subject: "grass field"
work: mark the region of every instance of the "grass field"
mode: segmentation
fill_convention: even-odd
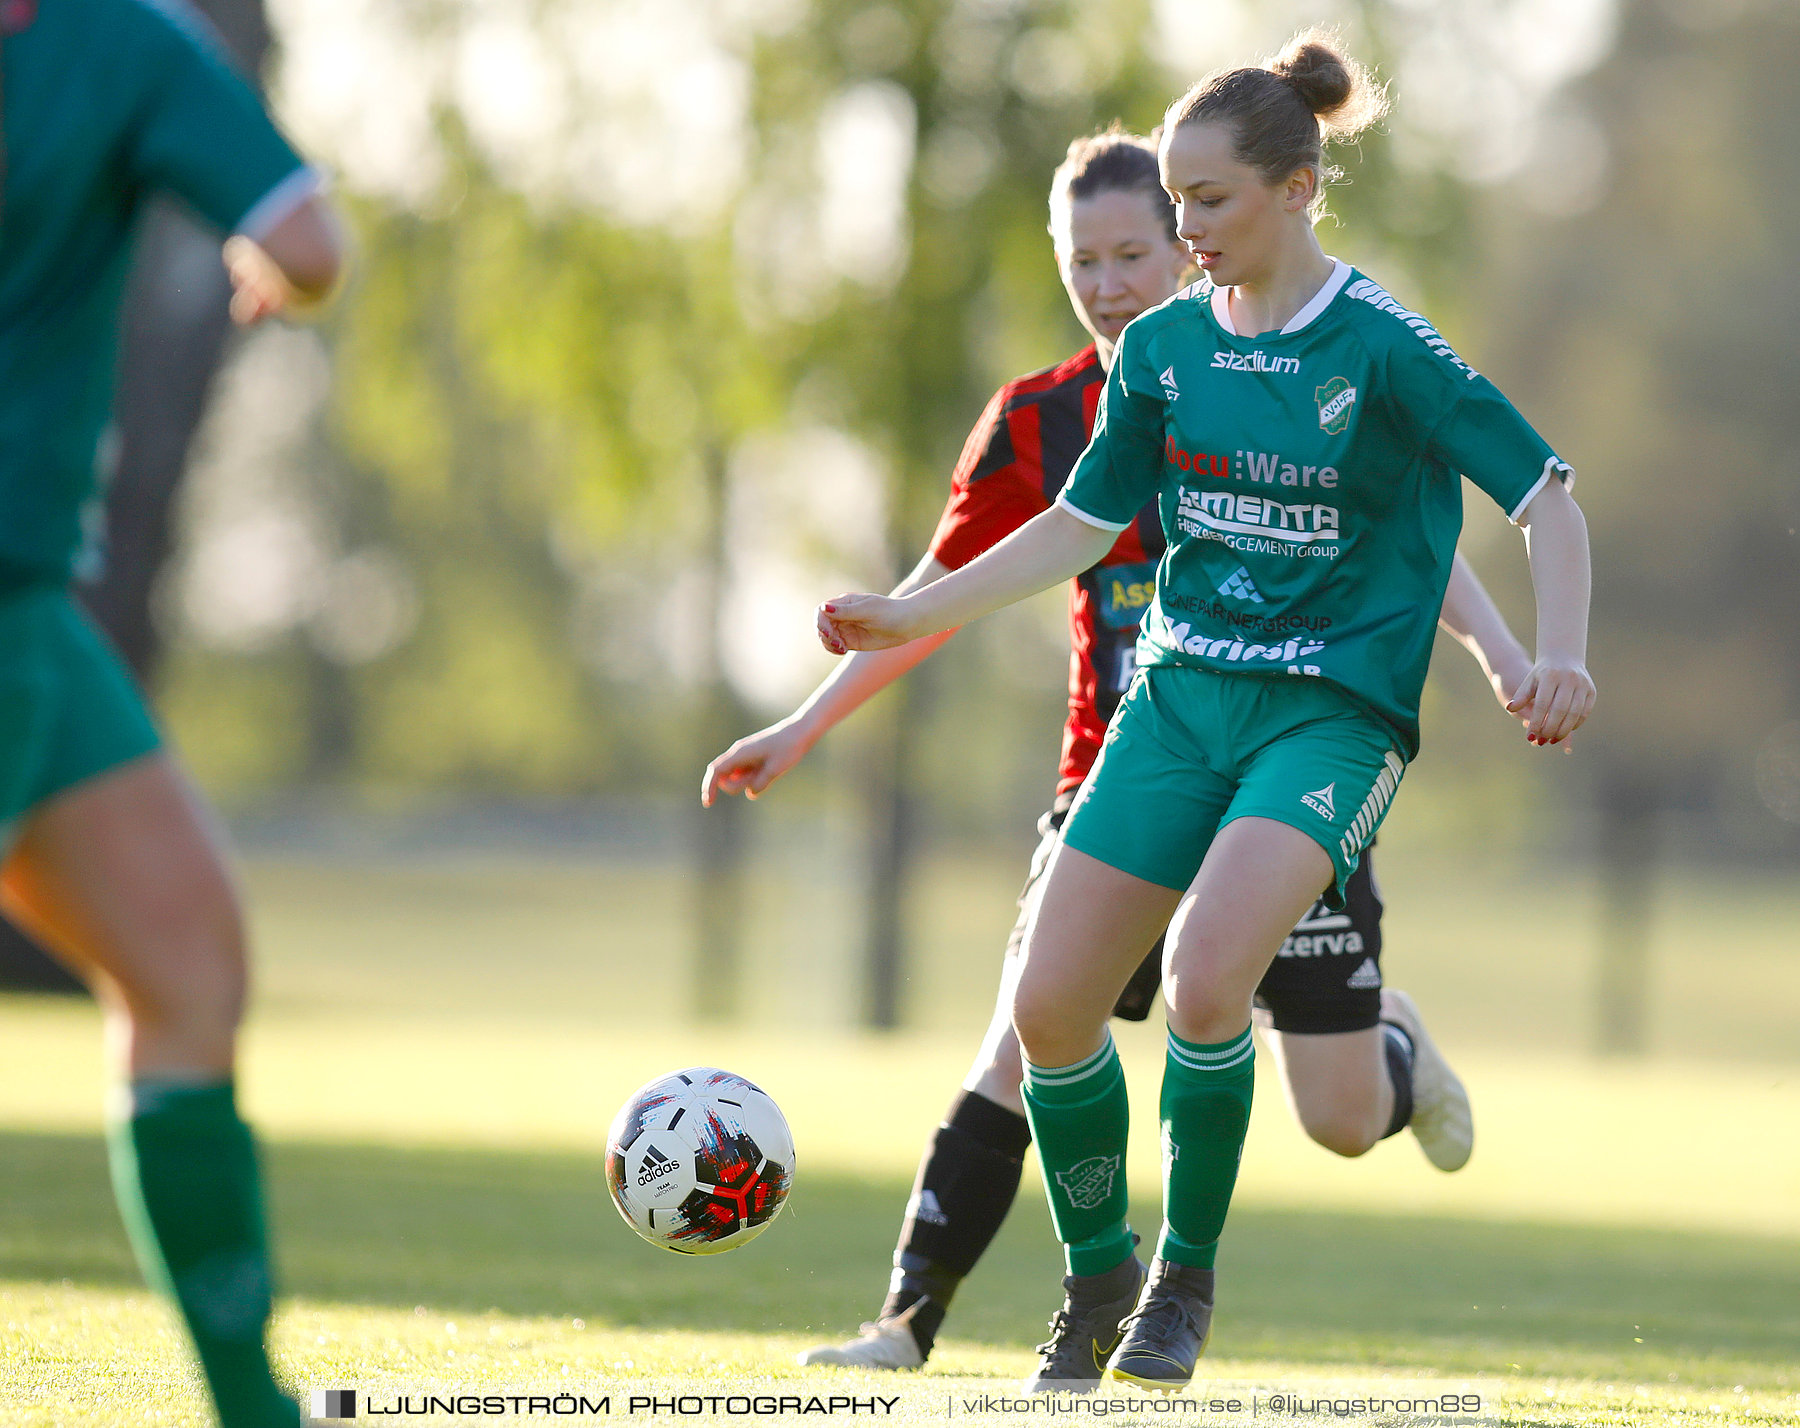
[[[900,1396],[904,1421],[941,1420],[968,1383],[996,1391],[1023,1373],[1056,1295],[1057,1259],[1033,1181],[988,1261],[965,1288],[929,1374],[876,1382],[794,1369],[795,1349],[849,1331],[875,1310],[914,1158],[966,1060],[1006,912],[992,877],[945,873],[930,898],[934,953],[917,971],[913,1002],[944,1004],[949,1031],[869,1037],[846,1031],[806,966],[835,935],[808,920],[802,893],[768,888],[752,932],[758,1030],[685,1028],[674,1011],[640,1018],[638,989],[679,982],[677,887],[655,871],[515,866],[391,869],[267,864],[252,870],[266,972],[247,1048],[244,1096],[266,1137],[285,1297],[275,1333],[284,1368],[298,1387],[611,1393],[617,1417],[631,1395],[693,1382]],[[1544,933],[1580,915],[1580,888],[1471,887],[1404,868],[1389,872],[1391,962],[1454,1044],[1477,1101],[1480,1143],[1467,1172],[1439,1176],[1405,1138],[1343,1163],[1302,1140],[1265,1073],[1222,1264],[1221,1312],[1205,1377],[1249,1391],[1476,1383],[1495,1423],[1800,1423],[1800,977],[1770,918],[1791,896],[1777,886],[1673,888],[1657,953],[1655,1043],[1669,1053],[1638,1063],[1597,1063],[1580,1054],[1580,960]],[[201,1422],[171,1322],[139,1286],[104,1185],[95,1015],[84,1004],[0,997],[0,1423],[134,1426]],[[744,1069],[770,1088],[794,1121],[802,1162],[791,1207],[758,1243],[716,1261],[680,1260],[637,1243],[606,1205],[598,1145],[615,1104],[651,1073],[702,1060]],[[1140,1127],[1153,1120],[1158,1033],[1122,1033]],[[1140,1136],[1133,1183],[1154,1193],[1154,1145]],[[1456,925],[1456,958],[1430,933]]]

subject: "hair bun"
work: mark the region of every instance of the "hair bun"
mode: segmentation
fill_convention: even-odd
[[[1319,121],[1322,138],[1353,137],[1385,114],[1388,106],[1384,87],[1360,64],[1340,53],[1335,34],[1315,28],[1298,34],[1266,67],[1289,83]]]

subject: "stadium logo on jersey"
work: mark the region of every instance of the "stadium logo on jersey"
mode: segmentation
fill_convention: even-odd
[[[1167,398],[1172,402],[1180,396],[1178,385],[1171,365],[1163,370],[1158,379]]]
[[[1250,577],[1246,567],[1241,566],[1216,588],[1219,594],[1256,603],[1264,603],[1264,599],[1256,588]]]
[[[1314,811],[1329,821],[1335,820],[1335,811],[1333,799],[1335,780],[1322,788],[1302,795],[1302,802]]]
[[[1073,1209],[1084,1210],[1097,1208],[1111,1195],[1121,1162],[1120,1155],[1102,1156],[1096,1155],[1080,1161],[1065,1171],[1057,1171],[1054,1177],[1067,1196]]]
[[[1357,389],[1342,377],[1335,377],[1315,390],[1315,397],[1318,404],[1320,427],[1329,434],[1341,434],[1347,426],[1357,395]]]
[[[1373,958],[1366,958],[1345,984],[1348,988],[1358,990],[1378,989],[1383,985],[1378,966]]]
[[[1238,353],[1222,351],[1215,353],[1211,366],[1216,369],[1250,372],[1263,372],[1279,374],[1298,374],[1300,370],[1300,361],[1293,357],[1272,357],[1261,351]]]

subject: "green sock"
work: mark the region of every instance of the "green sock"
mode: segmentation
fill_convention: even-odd
[[[141,1267],[151,1286],[175,1299],[186,1321],[223,1428],[296,1428],[299,1406],[276,1387],[263,1338],[271,1310],[271,1289],[259,1170],[251,1133],[236,1112],[231,1081],[197,1084],[149,1080],[132,1083],[130,1113],[112,1120],[108,1136],[115,1195]]]
[[[1161,1100],[1163,1143],[1165,1223],[1157,1254],[1165,1260],[1200,1268],[1213,1268],[1247,1132],[1254,1080],[1254,1044],[1248,1027],[1237,1039],[1214,1045],[1187,1042],[1170,1031]]]
[[[1025,1063],[1022,1092],[1040,1161],[1056,1233],[1064,1245],[1069,1274],[1095,1275],[1119,1266],[1133,1251],[1134,1241],[1126,1220],[1127,1198],[1123,1162],[1128,1136],[1128,1101],[1122,1067],[1109,1031],[1099,1051],[1068,1067],[1050,1068]]]

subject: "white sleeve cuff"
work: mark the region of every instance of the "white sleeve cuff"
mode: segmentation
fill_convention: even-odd
[[[1068,500],[1066,492],[1059,491],[1054,504],[1083,523],[1099,529],[1114,532],[1121,532],[1133,523],[1129,520],[1117,523],[1102,519],[1081,509]]]
[[[1508,515],[1509,521],[1516,525],[1530,503],[1544,486],[1553,476],[1559,478],[1566,489],[1572,490],[1575,479],[1573,467],[1553,456],[1546,460],[1543,471],[1527,492]]]
[[[232,231],[236,234],[258,242],[303,203],[325,190],[326,180],[323,173],[309,166],[303,166],[282,179],[245,213]]]

